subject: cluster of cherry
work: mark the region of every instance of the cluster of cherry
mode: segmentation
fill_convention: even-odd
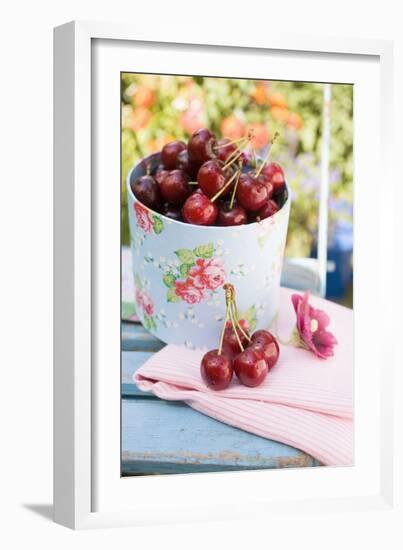
[[[146,174],[131,182],[131,189],[138,200],[146,206],[172,219],[196,225],[211,225],[230,226],[256,222],[275,214],[284,203],[286,190],[284,172],[279,165],[268,161],[268,156],[259,164],[255,155],[245,150],[250,144],[254,136],[250,133],[239,140],[219,139],[207,129],[199,129],[191,136],[187,144],[182,141],[172,141],[164,146],[160,155],[161,163],[154,170],[148,169]],[[271,145],[276,138],[276,133]]]
[[[233,285],[227,283],[224,287],[226,294],[226,315],[221,335],[219,348],[207,352],[203,357],[201,363],[201,376],[208,387],[214,390],[222,390],[229,386],[235,373],[240,383],[249,387],[256,387],[264,381],[271,368],[277,363],[280,352],[277,340],[268,330],[258,330],[250,336],[245,321],[239,319],[237,307],[235,301],[235,291]]]

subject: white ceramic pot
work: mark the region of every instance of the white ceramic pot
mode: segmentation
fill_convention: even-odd
[[[130,182],[145,173],[145,166],[159,164],[159,154],[146,158],[131,170],[127,179],[128,205],[135,294],[136,311],[144,327],[164,342],[185,345],[191,348],[217,348],[225,310],[225,299],[223,286],[227,281],[235,286],[237,302],[241,318],[245,318],[251,329],[266,328],[271,324],[279,305],[280,278],[286,239],[291,198],[288,188],[284,204],[277,213],[261,222],[232,227],[198,226],[172,220],[151,210],[138,201],[131,191]]]

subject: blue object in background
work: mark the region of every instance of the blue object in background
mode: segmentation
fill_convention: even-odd
[[[346,294],[348,286],[352,280],[353,276],[352,264],[353,244],[353,227],[351,222],[343,221],[338,221],[333,227],[329,235],[327,255],[327,269],[326,298],[341,298]],[[311,257],[317,257],[317,247],[315,243],[311,252]]]

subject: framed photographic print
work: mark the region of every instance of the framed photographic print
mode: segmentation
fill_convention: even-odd
[[[388,328],[379,312],[389,309],[387,294],[393,286],[389,265],[391,237],[385,206],[379,207],[376,190],[381,167],[383,178],[390,168],[392,48],[389,42],[277,36],[258,42],[247,34],[238,43],[183,37],[151,36],[124,25],[70,23],[55,29],[55,520],[72,528],[135,524],[237,516],[240,501],[265,512],[283,507],[298,509],[309,499],[316,507],[333,509],[349,500],[353,506],[384,507],[392,502],[392,432],[387,420],[392,410],[392,348],[385,352],[380,343]],[[393,204],[393,186],[386,188],[383,204]],[[371,338],[375,315],[380,338]]]

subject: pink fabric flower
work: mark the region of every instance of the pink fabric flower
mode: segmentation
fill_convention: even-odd
[[[311,351],[320,358],[325,359],[334,355],[333,348],[337,343],[335,336],[326,329],[330,321],[329,316],[322,310],[316,309],[309,305],[309,291],[302,296],[294,293],[291,297],[297,318],[296,328],[293,335],[294,343]]]
[[[153,228],[153,222],[150,215],[148,210],[140,204],[136,202],[134,205],[134,209],[136,217],[137,222],[140,228],[147,232],[151,232]]]
[[[209,260],[202,259],[198,259],[195,266],[190,269],[189,274],[193,279],[194,286],[201,289],[207,288],[213,290],[223,285],[225,281],[225,272],[222,260],[213,258]]]
[[[148,293],[143,291],[142,296],[142,307],[144,311],[148,316],[152,316],[154,312],[154,305],[151,297]]]
[[[198,303],[204,298],[203,290],[194,285],[193,279],[189,278],[184,281],[178,280],[175,281],[175,290],[176,294],[189,304],[193,304]]]

